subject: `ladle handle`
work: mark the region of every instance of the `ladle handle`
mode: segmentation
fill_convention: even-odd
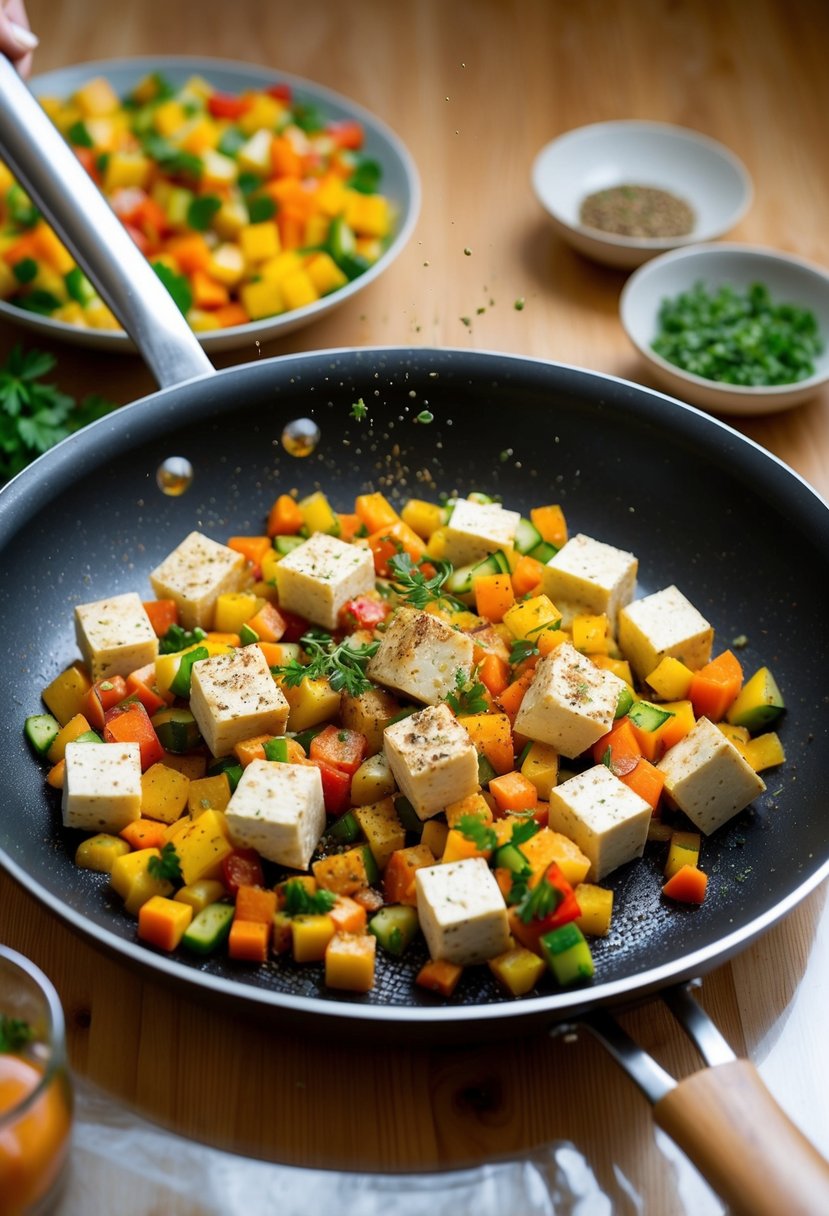
[[[215,370],[176,304],[83,167],[9,60],[0,53],[0,155],[52,225],[137,346],[160,387],[168,387]]]
[[[656,1122],[692,1161],[735,1216],[814,1216],[829,1212],[829,1165],[774,1100],[753,1064],[742,1058],[713,1067],[705,1068],[681,1080],[653,1106]]]

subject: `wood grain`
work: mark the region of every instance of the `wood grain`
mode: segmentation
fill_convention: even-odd
[[[725,142],[742,157],[754,179],[756,199],[733,239],[781,248],[829,266],[829,159],[826,155],[828,7],[819,0],[721,0],[717,5],[691,0],[428,0],[390,5],[380,0],[321,0],[301,8],[283,1],[149,0],[116,6],[101,0],[28,0],[31,23],[42,39],[34,71],[97,58],[150,54],[211,55],[265,64],[327,84],[378,113],[403,138],[417,162],[423,183],[423,207],[412,241],[388,273],[353,301],[316,324],[271,343],[215,358],[220,366],[298,350],[371,345],[432,345],[509,351],[569,363],[649,383],[619,324],[617,306],[625,274],[587,262],[554,237],[528,183],[534,154],[567,128],[614,117],[648,118],[688,125]],[[584,1152],[609,1196],[637,1193],[661,1216],[684,1213],[673,1164],[659,1146],[645,1101],[588,1036],[569,1044],[542,1036],[469,1049],[346,1046],[251,1023],[185,997],[105,956],[60,924],[10,878],[0,874],[0,937],[38,961],[55,981],[67,1008],[73,1066],[124,1102],[192,1138],[269,1160],[337,1168],[398,1170],[441,1168],[527,1152],[555,1138],[570,1139]],[[706,979],[702,1000],[736,1050],[764,1051],[810,967],[809,953],[825,904],[819,891],[753,948]],[[829,495],[829,394],[788,413],[730,422]],[[94,354],[55,344],[61,385],[78,394],[95,391],[123,403],[153,390],[152,378],[136,356]],[[657,1002],[624,1015],[625,1026],[677,1076],[695,1070],[699,1060]],[[21,339],[21,330],[1,324],[0,355]],[[795,1062],[808,1073],[818,1048]],[[320,1107],[345,1115],[320,1122]]]

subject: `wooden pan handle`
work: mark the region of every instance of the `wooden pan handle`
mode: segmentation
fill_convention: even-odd
[[[653,1106],[657,1123],[686,1154],[736,1216],[820,1216],[829,1212],[829,1164],[779,1107],[764,1084],[754,1065],[743,1059],[703,1069],[682,1080]]]

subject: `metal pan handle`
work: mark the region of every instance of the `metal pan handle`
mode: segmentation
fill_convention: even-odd
[[[8,59],[0,53],[0,155],[58,233],[132,339],[162,388],[211,373],[215,370],[176,304],[80,163]]]

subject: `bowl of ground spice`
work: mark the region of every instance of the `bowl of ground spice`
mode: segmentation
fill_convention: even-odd
[[[584,255],[606,264],[630,270],[658,254],[684,245],[718,239],[736,226],[751,204],[753,193],[751,178],[739,158],[716,140],[687,128],[659,122],[620,120],[593,124],[564,133],[541,150],[533,162],[532,181],[536,196],[550,217],[558,234]]]
[[[798,257],[770,248],[726,242],[715,242],[674,250],[648,261],[629,276],[620,295],[620,318],[624,330],[646,364],[650,379],[672,395],[716,414],[759,415],[782,411],[810,400],[829,385],[829,270]]]

